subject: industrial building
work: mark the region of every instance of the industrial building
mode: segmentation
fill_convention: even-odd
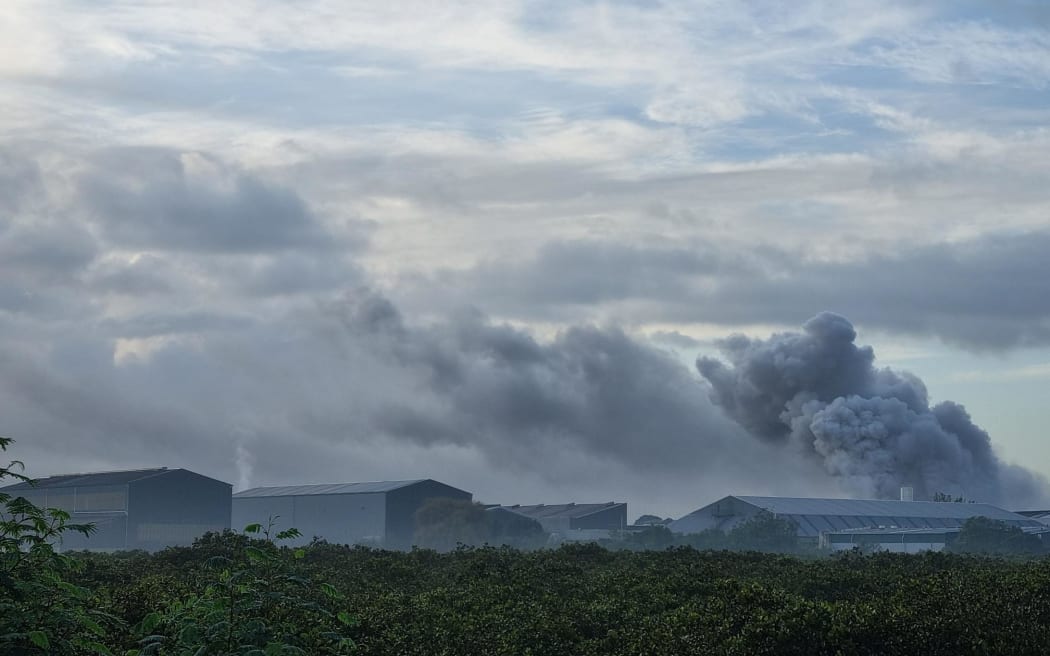
[[[494,507],[489,511],[507,512],[532,519],[538,522],[545,532],[565,540],[582,539],[596,539],[609,536],[611,531],[623,531],[627,525],[627,503],[608,502],[597,504],[577,504],[573,503],[550,505],[545,504],[500,506]]]
[[[819,544],[822,548],[836,551],[860,548],[901,553],[916,553],[924,551],[941,551],[953,542],[961,531],[961,526],[952,528],[863,528],[821,533]],[[1045,540],[1050,533],[1050,526],[1020,526],[1022,532]]]
[[[1050,510],[1031,510],[1027,511],[1015,511],[1019,514],[1034,520],[1038,521],[1044,525],[1050,526]]]
[[[258,523],[267,526],[272,519],[274,532],[295,527],[303,537],[287,544],[306,544],[315,536],[335,544],[363,544],[391,549],[408,549],[412,546],[416,511],[429,499],[442,498],[472,501],[472,493],[429,479],[418,480],[287,486],[254,488],[233,494],[232,523],[239,530],[250,524]]]
[[[683,534],[699,533],[709,529],[728,531],[759,513],[765,511],[777,517],[793,521],[798,526],[798,537],[816,540],[823,534],[862,529],[874,529],[883,531],[929,529],[938,530],[957,529],[969,518],[981,516],[1023,528],[1041,527],[1040,521],[987,504],[909,501],[765,497],[747,496],[728,496],[668,524],[671,531]],[[898,533],[896,539],[920,539],[903,537]],[[932,534],[912,533],[926,537]]]
[[[25,498],[38,507],[61,509],[71,513],[71,523],[92,523],[97,530],[89,536],[71,532],[66,532],[58,549],[105,551],[139,549],[154,551],[169,546],[188,545],[205,533],[230,529],[232,485],[183,469],[154,468],[150,469],[50,476],[31,483],[20,483],[3,488],[3,492]]]

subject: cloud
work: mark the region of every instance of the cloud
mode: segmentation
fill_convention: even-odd
[[[681,332],[673,331],[656,331],[648,335],[649,339],[658,344],[665,344],[674,348],[687,349],[697,349],[704,343]]]
[[[1044,255],[1050,247],[1050,233],[1040,232],[988,235],[962,242],[919,245],[844,260],[810,259],[777,247],[732,245],[723,248],[707,241],[688,246],[632,245],[596,240],[577,240],[548,243],[531,258],[512,263],[486,263],[465,271],[444,273],[422,287],[448,296],[473,300],[504,316],[522,320],[578,320],[602,315],[642,323],[703,323],[728,325],[800,321],[828,306],[849,314],[862,324],[900,333],[935,337],[973,349],[990,350],[1050,344],[1050,268]]]
[[[231,168],[214,158],[198,153],[180,153],[159,149],[123,149],[97,154],[92,169],[80,178],[79,196],[87,210],[113,244],[132,248],[177,249],[222,252],[278,251],[293,248],[321,248],[335,238],[327,234],[295,193]]]
[[[901,486],[913,486],[920,498],[929,499],[939,492],[992,503],[1021,505],[1042,502],[1047,494],[1047,482],[1027,470],[1003,464],[994,454],[989,435],[973,423],[963,406],[947,401],[930,407],[925,386],[915,375],[875,368],[873,348],[855,346],[856,331],[846,318],[825,311],[806,322],[801,333],[780,333],[763,340],[737,335],[721,341],[721,351],[727,362],[705,356],[697,359],[698,370],[713,386],[712,399],[752,435],[776,442],[788,441],[821,462],[828,474],[841,480],[861,497],[895,498]]]
[[[282,2],[41,4],[14,0],[1,10],[0,44],[0,403],[21,446],[56,468],[183,462],[225,477],[269,482],[447,475],[464,483],[527,496],[588,494],[693,505],[681,498],[726,492],[837,493],[842,474],[743,436],[706,398],[705,384],[656,346],[696,351],[715,333],[798,324],[829,307],[887,335],[932,335],[972,350],[1001,350],[1048,343],[1045,282],[1048,137],[1043,36],[1031,27],[1043,17],[1030,3],[885,3],[874,13],[867,2],[645,4],[635,2],[478,4]],[[879,411],[891,422],[921,407],[853,406],[848,400],[820,423],[831,446],[833,418]],[[359,285],[383,290],[384,296],[341,298]]]
[[[618,486],[594,486],[651,505],[655,497],[645,490],[675,479],[712,495],[717,484],[768,490],[775,478],[784,489],[822,490],[831,483],[811,480],[805,462],[771,464],[764,454],[770,449],[750,440],[707,401],[704,387],[680,361],[613,328],[573,327],[547,342],[472,312],[453,313],[434,323],[408,323],[388,300],[363,290],[270,323],[236,323],[204,316],[143,317],[130,322],[99,324],[92,333],[36,353],[1,348],[0,403],[12,410],[4,415],[8,432],[34,449],[70,445],[88,461],[107,459],[120,466],[154,463],[189,466],[229,480],[243,478],[250,460],[254,482],[376,478],[377,474],[350,456],[361,451],[416,453],[421,461],[382,467],[439,477],[427,455],[461,451],[463,460],[529,480],[586,495],[593,473],[601,470],[621,481]],[[99,335],[156,335],[167,337],[141,356],[114,358],[114,342]],[[457,472],[466,479],[448,481],[466,486],[485,477]],[[680,498],[675,511],[685,511],[694,501]],[[495,497],[501,489],[494,485],[480,492]],[[595,472],[573,474],[585,464]]]

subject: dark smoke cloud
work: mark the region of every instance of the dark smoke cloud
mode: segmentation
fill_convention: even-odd
[[[370,282],[359,262],[364,231],[354,218],[319,213],[291,189],[207,154],[166,149],[117,149],[69,156],[69,179],[53,180],[32,158],[0,157],[0,191],[48,183],[55,193],[32,193],[0,207],[16,212],[13,221],[0,221],[0,417],[37,473],[128,466],[185,466],[243,485],[427,476],[446,478],[484,497],[518,486],[525,493],[501,502],[600,498],[667,504],[648,507],[660,513],[684,512],[725,493],[892,495],[899,479],[927,488],[1022,504],[1034,486],[1026,473],[1001,465],[987,438],[956,405],[930,407],[921,380],[875,367],[871,348],[859,347],[845,319],[820,316],[801,335],[782,335],[763,342],[734,336],[724,342],[729,366],[702,359],[700,380],[675,354],[655,348],[654,343],[685,351],[706,345],[678,332],[653,333],[644,341],[614,326],[592,326],[572,314],[556,322],[567,327],[550,338],[490,319],[475,310],[448,311],[464,303],[437,295],[429,324],[378,294],[342,291]],[[715,321],[770,317],[782,322],[799,299],[761,282],[795,258],[764,251],[668,244],[656,249],[578,241],[548,247],[540,253],[541,277],[528,278],[530,269],[494,262],[483,274],[494,286],[465,288],[470,300],[504,317],[541,317],[544,306],[614,303],[621,296],[645,299],[654,312],[623,306],[635,317],[658,318],[661,306],[682,307]],[[1044,265],[1038,238],[1023,247],[1015,242],[988,261],[989,295],[1006,282],[1029,281],[1020,297],[1035,298],[1046,284],[1037,274]],[[821,303],[842,269],[819,269],[817,279],[798,286]],[[890,261],[879,269],[928,280],[921,272]],[[529,309],[525,316],[506,311],[500,300]],[[889,272],[880,284],[895,291],[903,288]],[[541,496],[555,485],[566,491],[560,499]],[[748,283],[767,291],[749,295]]]
[[[949,401],[930,407],[925,385],[913,375],[875,367],[872,347],[855,345],[856,333],[848,319],[825,311],[804,324],[802,333],[778,333],[766,340],[734,336],[719,343],[728,364],[709,357],[698,358],[697,369],[712,384],[712,399],[750,433],[767,441],[792,444],[820,462],[827,473],[839,479],[857,495],[893,499],[902,485],[913,485],[920,499],[941,492],[983,501],[1012,504],[1033,502],[1043,497],[1046,485],[1032,473],[1003,464],[993,452],[989,436],[973,423],[963,407]]]
[[[514,327],[492,323],[477,311],[456,312],[445,322],[422,327],[407,326],[397,308],[386,299],[365,293],[333,308],[355,338],[374,341],[375,349],[394,366],[412,371],[416,386],[378,410],[374,418],[379,431],[418,441],[449,440],[481,446],[497,460],[527,458],[535,448],[552,445],[584,450],[598,457],[614,458],[634,466],[659,470],[690,469],[728,457],[745,436],[706,400],[702,384],[673,356],[638,342],[617,328],[571,327],[544,344]],[[528,467],[542,466],[541,462],[529,462]]]

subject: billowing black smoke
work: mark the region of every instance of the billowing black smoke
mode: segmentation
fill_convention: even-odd
[[[722,340],[719,347],[729,364],[707,357],[698,358],[697,368],[713,387],[712,400],[747,431],[764,440],[794,446],[821,462],[825,470],[858,495],[893,499],[904,484],[914,486],[917,498],[929,498],[938,492],[984,501],[1017,504],[1041,499],[1043,483],[1028,471],[1002,463],[993,452],[988,434],[974,424],[962,406],[948,401],[930,407],[924,383],[913,375],[875,367],[873,349],[855,345],[856,332],[847,318],[824,312],[806,322],[801,333],[781,333],[762,341],[738,335]]]
[[[747,451],[747,436],[704,398],[704,386],[675,357],[637,341],[617,328],[570,327],[548,342],[540,342],[524,331],[491,322],[477,311],[459,311],[443,321],[420,327],[406,323],[397,307],[380,295],[354,294],[332,308],[357,344],[367,344],[371,355],[383,359],[388,367],[404,372],[412,387],[369,410],[372,431],[426,443],[447,442],[476,445],[501,464],[524,463],[548,443],[562,449],[580,449],[594,457],[615,458],[636,467],[662,471],[695,470],[697,462],[714,465],[723,458]]]

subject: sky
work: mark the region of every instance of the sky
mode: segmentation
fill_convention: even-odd
[[[435,477],[493,503],[628,502],[630,515],[679,516],[726,494],[867,495],[873,492],[816,455],[811,444],[788,447],[750,436],[695,359],[731,357],[734,333],[775,345],[824,311],[846,318],[880,366],[921,377],[931,403],[908,406],[921,418],[933,403],[955,401],[989,434],[998,461],[1050,476],[1045,417],[1050,359],[1050,7],[1038,0],[894,2],[820,1],[425,2],[8,0],[0,4],[0,434],[18,440],[10,452],[34,475],[151,466],[183,467],[245,486]]]

